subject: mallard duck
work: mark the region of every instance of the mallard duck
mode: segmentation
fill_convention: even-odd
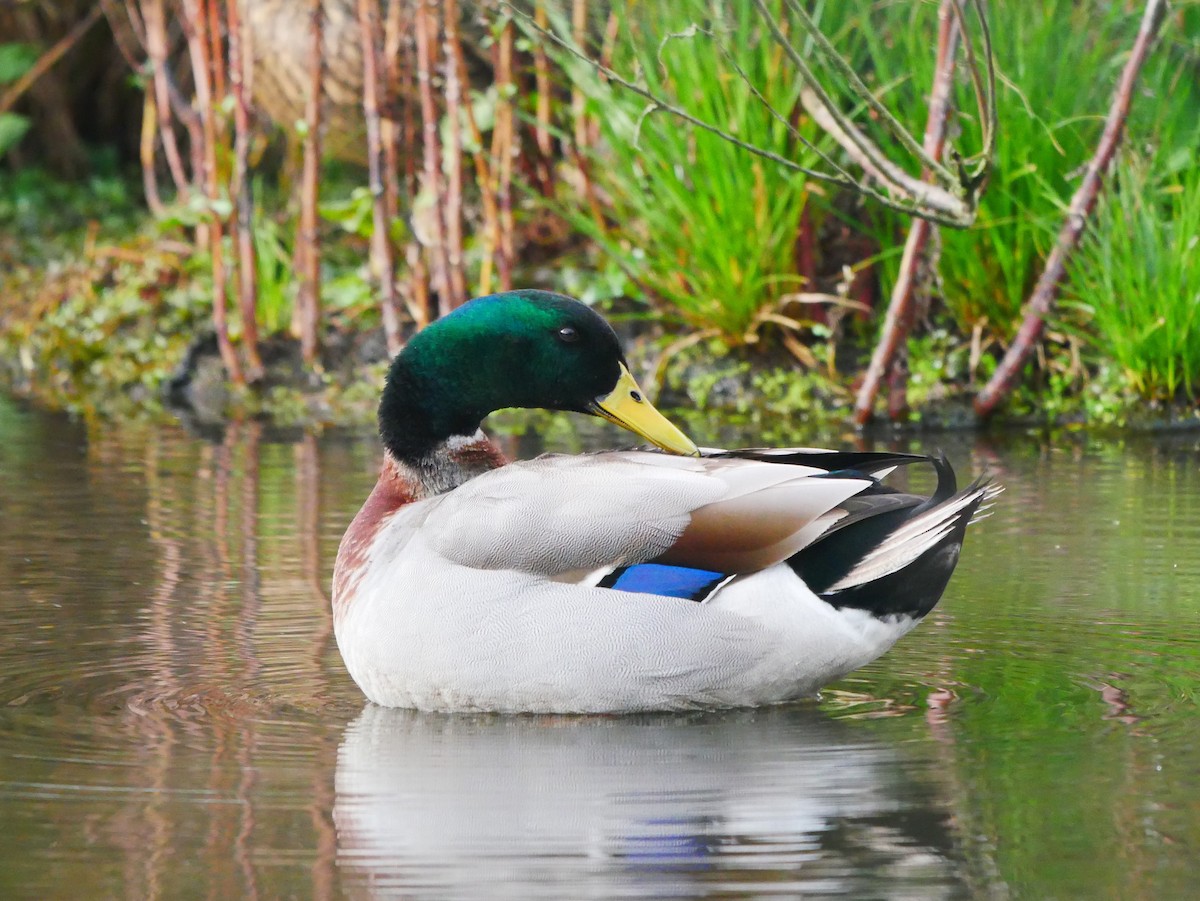
[[[996,490],[981,480],[958,492],[951,466],[939,456],[801,449],[701,450],[652,406],[633,378],[613,328],[587,305],[561,295],[527,289],[475,299],[417,333],[391,364],[378,411],[385,460],[378,482],[341,541],[332,582],[335,635],[348,671],[369,700],[388,707],[513,712],[616,712],[763,705],[803,697],[880,656],[935,607],[956,564],[967,526]],[[562,455],[510,463],[479,427],[489,412],[514,407],[570,411],[608,418],[662,449]],[[932,463],[938,484],[929,497],[893,491],[879,480],[898,465]]]

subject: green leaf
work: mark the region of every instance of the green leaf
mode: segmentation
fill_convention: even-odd
[[[39,48],[30,44],[13,42],[0,44],[0,85],[16,80],[28,72],[36,62],[39,56]]]
[[[27,117],[17,114],[3,112],[0,116],[0,155],[4,154],[21,140],[30,127],[30,121]]]

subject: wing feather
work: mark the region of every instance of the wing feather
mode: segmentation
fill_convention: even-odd
[[[482,569],[510,569],[559,578],[579,578],[581,574],[613,566],[652,561],[732,573],[755,571],[783,561],[819,536],[837,517],[828,515],[841,502],[874,483],[870,479],[828,477],[822,469],[739,458],[698,459],[643,452],[624,452],[581,456],[549,456],[510,465],[482,475],[439,499],[426,521],[425,532],[433,549],[451,562]]]

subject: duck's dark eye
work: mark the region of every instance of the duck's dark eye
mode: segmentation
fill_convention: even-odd
[[[576,328],[569,325],[559,328],[555,333],[557,338],[564,343],[575,343],[579,340],[580,336]]]

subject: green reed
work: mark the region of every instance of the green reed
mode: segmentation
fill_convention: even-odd
[[[575,84],[583,88],[600,125],[599,148],[587,164],[604,207],[600,216],[572,197],[567,214],[573,225],[591,236],[608,257],[616,261],[654,304],[697,328],[714,329],[733,344],[745,339],[759,314],[802,286],[794,256],[802,212],[809,199],[809,179],[752,155],[726,141],[662,113],[647,113],[645,100],[604,82],[586,64],[560,59]],[[613,67],[624,74],[634,73],[648,90],[731,132],[744,141],[812,166],[816,159],[754,96],[737,71],[741,69],[772,107],[786,118],[797,108],[800,84],[750,3],[717,5],[703,0],[652,0],[635,4],[616,4],[622,24]],[[816,137],[810,126],[801,126],[809,139]],[[709,33],[690,27],[701,22]]]
[[[1043,0],[1039,2],[989,4],[998,80],[997,100],[999,127],[996,159],[975,226],[962,231],[943,229],[940,267],[943,295],[951,314],[963,332],[982,322],[987,331],[1007,339],[1019,325],[1021,309],[1057,234],[1067,204],[1094,149],[1142,12],[1137,6],[1068,0]],[[889,95],[911,102],[922,117],[934,62],[926,39],[933,16],[931,4],[876,4],[863,14],[863,26],[852,33],[862,42],[857,57]],[[1144,70],[1129,121],[1129,142],[1179,145],[1200,115],[1195,84],[1195,59],[1182,60],[1168,26],[1166,48],[1160,48]],[[873,216],[883,247],[896,240],[907,223],[888,214]],[[969,148],[978,140],[978,123],[964,113],[957,118],[953,142]],[[894,281],[895,259],[883,262],[885,286]],[[970,103],[959,103],[960,110],[969,111]]]
[[[1089,232],[1074,259],[1068,293],[1071,306],[1085,314],[1096,347],[1119,364],[1130,382],[1144,397],[1165,400],[1200,399],[1200,170],[1191,164],[1174,176],[1154,179],[1146,162],[1133,160],[1122,163],[1107,195],[1101,201]]]

